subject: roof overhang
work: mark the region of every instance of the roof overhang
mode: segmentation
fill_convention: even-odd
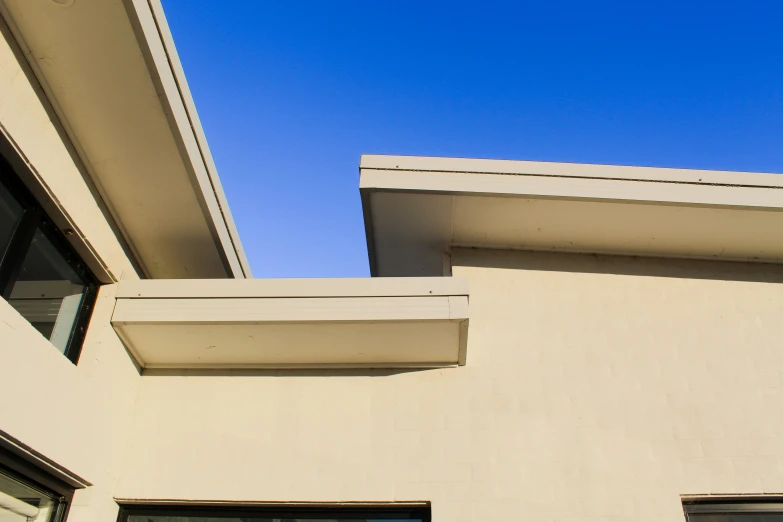
[[[448,271],[448,255],[452,247],[555,251],[779,263],[783,263],[783,176],[770,174],[514,161],[387,156],[362,156],[360,182],[372,276],[436,276]]]
[[[453,278],[366,279],[203,280],[126,280],[119,283],[112,325],[138,364],[144,368],[431,368],[465,364],[468,326],[468,293],[466,281]]]
[[[250,278],[250,272],[204,135],[159,0],[0,0],[0,12],[21,48],[46,97],[122,235],[144,278]]]

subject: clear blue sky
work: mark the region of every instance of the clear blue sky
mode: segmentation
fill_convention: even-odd
[[[419,1],[162,0],[234,217],[256,277],[361,277],[369,274],[358,184],[359,155],[363,153],[496,158],[774,172],[783,172],[783,0],[703,1],[581,1],[435,2]]]

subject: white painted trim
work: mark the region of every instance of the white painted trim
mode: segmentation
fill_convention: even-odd
[[[360,188],[365,191],[393,191],[438,194],[457,194],[483,196],[578,199],[588,199],[600,201],[651,203],[693,206],[712,206],[777,210],[783,210],[783,191],[777,188],[748,186],[706,185],[679,183],[663,183],[612,179],[549,177],[526,175],[512,175],[379,170],[361,170]]]
[[[128,325],[134,324],[228,324],[347,322],[355,323],[385,321],[446,321],[467,319],[467,296],[436,296],[432,297],[357,297],[335,298],[263,298],[159,299],[118,299],[112,319],[112,324]]]
[[[469,294],[467,281],[459,278],[441,277],[430,278],[366,278],[344,279],[269,279],[235,280],[226,279],[212,280],[123,280],[118,283],[116,297],[135,299],[164,298],[283,298],[306,297],[328,298],[339,297],[452,296]]]
[[[456,158],[373,155],[362,155],[360,169],[416,171],[487,174],[544,176],[634,180],[670,183],[720,184],[735,186],[757,186],[775,188],[783,188],[783,176],[772,173],[762,173],[628,166],[526,161]]]
[[[217,172],[200,123],[161,5],[157,0],[125,0],[126,8],[140,43],[148,58],[149,66],[155,69],[153,78],[162,90],[161,101],[168,106],[167,114],[170,118],[175,136],[179,139],[185,161],[198,197],[206,214],[210,217],[208,221],[224,254],[228,267],[235,278],[251,277],[250,269],[218,177]]]

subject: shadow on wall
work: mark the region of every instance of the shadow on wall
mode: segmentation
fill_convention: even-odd
[[[461,266],[521,270],[573,272],[641,276],[774,283],[783,283],[783,265],[776,264],[696,260],[653,258],[628,256],[497,250],[459,248],[452,252],[453,266]]]

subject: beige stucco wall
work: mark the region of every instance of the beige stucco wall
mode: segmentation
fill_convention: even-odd
[[[432,500],[435,521],[483,520],[682,521],[681,494],[783,492],[783,384],[781,377],[783,326],[783,272],[775,267],[547,254],[459,251],[454,253],[454,276],[469,278],[471,318],[467,366],[453,369],[391,372],[149,372],[141,380],[135,420],[117,493],[120,497],[286,501]]]
[[[126,435],[129,430],[140,376],[109,323],[114,306],[115,285],[102,286],[77,366],[73,364],[4,300],[0,297],[0,429],[67,469],[92,483],[91,487],[76,492],[68,520],[114,520],[117,515],[117,506],[113,499],[121,462],[124,457]]]
[[[92,317],[78,366],[74,365],[10,306],[4,299],[0,298],[0,429],[74,473],[93,483],[92,487],[77,491],[70,513],[71,521],[89,520],[102,521],[117,519],[117,506],[113,498],[140,376],[110,325],[116,285],[102,286]],[[75,230],[86,238],[92,250],[115,277],[136,278],[134,270],[102,213],[63,140],[6,40],[0,34],[0,131],[9,136],[56,207]]]

